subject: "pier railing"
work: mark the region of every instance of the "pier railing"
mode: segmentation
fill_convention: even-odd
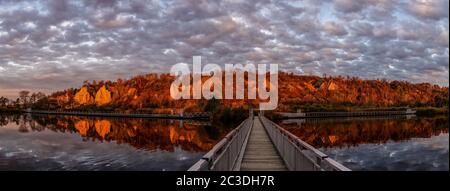
[[[299,112],[295,113],[277,112],[277,114],[284,118],[313,118],[332,117],[352,117],[373,116],[386,116],[407,115],[411,115],[416,113],[416,111],[412,109],[407,109],[405,110],[382,110],[366,111],[336,112]]]
[[[25,110],[25,112],[35,114],[41,114],[64,115],[69,115],[84,116],[107,117],[120,117],[143,118],[179,118],[192,119],[205,118],[209,118],[212,116],[210,112],[203,112],[185,113],[175,114],[153,113],[141,113],[137,112],[127,113],[113,111],[111,112],[103,112],[79,111],[75,111],[57,110],[53,111],[41,110]]]
[[[416,112],[412,110],[407,110],[405,111],[366,111],[346,112],[309,112],[304,114],[306,118],[307,117],[338,117],[357,116],[379,116],[388,115],[386,116],[393,115],[400,115],[413,114]]]
[[[207,153],[196,163],[187,170],[189,171],[230,171],[235,170],[239,157],[243,154],[249,134],[251,128],[253,124],[253,117],[251,116],[242,122],[239,126],[229,133]]]
[[[351,170],[336,161],[330,158],[322,152],[316,149],[288,131],[279,126],[262,115],[260,115],[259,119],[263,125],[276,148],[283,159],[288,169],[292,171],[349,171]]]

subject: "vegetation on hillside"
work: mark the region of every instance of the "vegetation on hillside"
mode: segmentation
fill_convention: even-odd
[[[175,77],[166,74],[148,74],[134,77],[127,80],[119,79],[115,81],[97,81],[89,82],[85,81],[82,87],[69,89],[56,92],[48,96],[38,93],[22,92],[17,100],[9,101],[5,98],[0,98],[0,108],[28,108],[58,110],[56,109],[75,110],[108,111],[168,113],[187,111],[207,111],[224,114],[224,118],[235,118],[227,113],[235,113],[235,110],[242,110],[239,114],[249,107],[256,107],[260,100],[192,100],[173,100],[170,95],[170,86]],[[278,111],[295,111],[299,109],[308,111],[349,110],[360,108],[364,109],[393,107],[448,108],[449,93],[448,88],[426,83],[414,84],[404,81],[370,80],[365,80],[354,77],[333,77],[301,76],[288,73],[279,73],[279,98]]]

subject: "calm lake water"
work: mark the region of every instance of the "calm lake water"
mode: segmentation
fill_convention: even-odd
[[[94,118],[68,116],[0,115],[0,170],[154,170],[158,171],[171,170],[186,170],[208,151],[229,131],[231,127],[212,127],[209,122],[154,119],[130,119]]]
[[[0,170],[157,170],[186,170],[215,145],[233,126],[213,127],[209,122],[154,119],[131,119],[93,118],[70,116],[24,115],[0,115]],[[447,116],[430,118],[407,117],[387,118],[337,118],[298,120],[287,120],[279,122],[285,128],[307,142],[353,170],[449,170],[449,138],[448,129],[449,121]]]
[[[373,118],[338,118],[295,120],[285,120],[278,123],[305,141],[327,154],[334,159],[353,170],[378,170],[409,171],[419,170],[440,171],[449,171],[449,136],[448,132],[449,120],[447,116],[443,116],[431,118],[421,118],[413,116],[390,118],[383,117]]]

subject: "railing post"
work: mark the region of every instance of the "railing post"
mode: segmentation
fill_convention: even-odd
[[[326,170],[323,165],[330,165],[333,169],[342,171],[346,171],[350,170],[337,162],[331,159],[326,155],[308,144],[304,142],[294,135],[263,116],[258,117],[269,134],[269,136],[280,154],[289,170]],[[309,150],[307,151],[316,156],[310,157],[301,150]],[[315,113],[312,115],[320,115],[320,113]],[[292,153],[295,156],[291,156]]]

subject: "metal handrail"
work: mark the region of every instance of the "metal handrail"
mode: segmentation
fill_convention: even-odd
[[[107,112],[101,111],[103,112],[88,111],[66,110],[57,110],[53,111],[43,110],[26,110],[24,111],[28,113],[45,114],[55,114],[66,115],[97,116],[102,116],[109,117],[107,116],[116,117],[162,117],[183,118],[209,118],[212,116],[211,112],[196,112],[192,113],[176,114],[153,113],[141,113],[133,112],[129,113],[117,112],[116,111],[112,112]]]
[[[235,169],[239,157],[241,152],[246,149],[244,143],[248,137],[251,128],[253,124],[253,116],[251,116],[245,120],[236,128],[229,133],[220,141],[207,153],[197,162],[187,170],[190,171],[230,171]]]
[[[340,116],[364,116],[383,115],[400,115],[413,114],[417,112],[415,110],[407,109],[408,110],[390,111],[382,111],[384,110],[376,111],[358,111],[348,112],[344,111],[330,112],[311,112],[301,113],[305,116],[303,117],[320,117],[325,116],[323,117]]]
[[[260,115],[259,119],[263,125],[276,148],[283,159],[288,169],[292,171],[325,171],[329,170],[334,171],[352,171],[346,167],[334,160],[330,158],[322,152],[316,149],[312,146],[303,141],[293,134],[271,121],[262,115]]]

